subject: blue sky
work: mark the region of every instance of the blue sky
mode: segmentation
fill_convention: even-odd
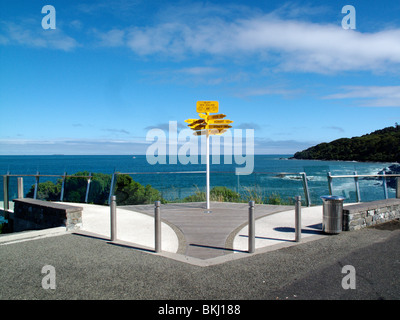
[[[159,1],[147,0],[67,1],[56,0],[42,1],[0,0],[0,154],[144,154],[149,144],[145,136],[151,128],[167,129],[169,121],[177,121],[180,129],[185,126],[184,119],[196,117],[196,100],[219,101],[220,111],[233,121],[234,129],[255,129],[255,153],[286,154],[302,150],[315,144],[343,137],[359,136],[400,122],[400,68],[400,1],[394,1],[234,1]],[[356,30],[342,29],[342,7],[349,4],[356,8]],[[43,29],[41,23],[43,18],[42,7],[49,4],[56,8],[56,29]]]

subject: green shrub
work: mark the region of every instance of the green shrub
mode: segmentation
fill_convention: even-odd
[[[240,194],[239,194],[232,190],[224,186],[216,186],[210,190],[210,198],[212,201],[227,202],[239,202],[240,200]]]
[[[46,181],[38,184],[37,199],[47,200],[50,201],[59,201],[60,197],[61,189],[61,183],[54,184],[54,183],[50,181]],[[26,197],[31,198],[33,198],[34,194],[34,186],[35,188],[34,184],[30,189],[26,196]]]
[[[162,200],[162,197],[159,191],[153,188],[149,185],[144,186],[139,183],[134,181],[129,175],[118,175],[116,183],[115,193],[117,200],[118,205],[125,205],[148,204],[156,202],[154,201]]]
[[[162,197],[159,191],[153,188],[149,185],[144,186],[139,183],[134,181],[129,175],[118,175],[116,183],[115,193],[118,205],[139,204],[148,204],[158,200],[163,201]],[[100,204],[103,205],[108,203],[111,181],[111,174],[93,173],[91,181],[88,203]],[[85,199],[87,187],[87,178],[81,178],[69,177],[65,179],[64,201],[71,202],[83,203]],[[62,184],[62,179],[58,179],[56,183],[49,181],[43,182],[38,185],[37,199],[52,201],[59,201],[60,199]],[[35,185],[32,186],[27,194],[27,197],[33,198]],[[75,173],[74,176],[89,176],[89,172],[85,171]]]

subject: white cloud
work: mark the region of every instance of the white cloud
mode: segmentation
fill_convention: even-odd
[[[262,128],[259,125],[253,122],[242,122],[244,123],[239,123],[241,124],[235,126],[235,129],[250,129],[259,130]]]
[[[162,54],[167,56],[185,58],[198,56],[202,54],[217,56],[233,59],[254,59],[254,55],[262,60],[265,55],[272,55],[276,58],[278,69],[285,71],[298,71],[322,73],[330,73],[340,71],[363,70],[376,71],[389,70],[392,65],[400,64],[400,29],[384,30],[372,33],[363,33],[356,30],[345,30],[338,24],[330,24],[279,18],[276,13],[270,14],[254,14],[244,18],[229,19],[225,17],[218,17],[214,19],[207,19],[207,24],[200,18],[189,21],[181,15],[176,14],[173,21],[164,20],[157,24],[151,26],[131,28],[127,34],[126,45],[137,54],[144,56],[158,54]]]
[[[308,21],[308,17],[316,17],[327,12],[328,8],[319,6],[299,6],[291,4],[283,5],[272,12],[266,13],[249,6],[229,5],[224,6],[213,4],[195,3],[188,5],[164,5],[153,16],[149,17],[147,26],[127,25],[104,30],[97,26],[79,36],[87,36],[86,46],[93,44],[93,39],[99,46],[120,47],[127,47],[139,56],[145,57],[153,55],[176,60],[202,58],[207,61],[211,57],[213,61],[233,63],[238,62],[243,64],[262,63],[279,71],[325,73],[334,73],[344,71],[361,71],[385,72],[396,70],[400,62],[400,27],[371,32],[364,32],[357,30],[344,30],[339,23],[326,23]],[[26,20],[17,23],[12,21],[0,21],[0,45],[14,44],[56,49],[68,51],[73,49],[79,45],[77,41],[62,30],[62,24],[57,24],[57,30],[42,30],[36,21]],[[133,10],[136,4],[128,5],[128,1],[119,1],[109,4],[102,2],[97,6],[81,5],[80,9],[87,14],[91,13],[94,9],[99,10],[122,8]],[[72,19],[69,25],[74,29],[82,27],[81,20]],[[207,72],[213,69],[188,69],[187,72]]]
[[[125,33],[127,33],[123,30],[117,29],[113,29],[106,32],[99,32],[98,30],[94,29],[92,31],[95,37],[96,39],[97,37],[97,42],[100,46],[113,47],[123,46],[125,41]]]
[[[302,90],[298,89],[288,89],[273,87],[266,87],[262,88],[251,88],[239,90],[237,92],[235,95],[239,97],[259,96],[268,95],[280,95],[286,97],[297,95],[303,92]]]
[[[143,139],[128,140],[104,139],[63,139],[45,140],[23,139],[0,139],[0,154],[7,155],[54,154],[85,155],[106,154],[144,154],[149,144]]]
[[[66,51],[72,50],[80,44],[73,38],[64,33],[64,32],[60,27],[56,27],[56,29],[52,29],[44,30],[37,22],[30,19],[17,23],[10,21],[0,21],[0,30],[3,34],[0,40],[0,44],[15,45],[23,45],[31,47],[46,48],[56,49]]]
[[[333,94],[323,97],[323,99],[356,99],[357,106],[374,107],[400,107],[400,86],[346,86],[342,88],[346,91],[344,92]]]
[[[274,140],[266,138],[255,138],[255,154],[293,154],[298,151],[304,150],[321,142],[311,141],[287,140]]]
[[[326,126],[322,128],[325,129],[334,130],[342,133],[346,131],[341,127],[335,126]]]
[[[219,72],[221,72],[221,69],[212,67],[190,67],[188,68],[184,68],[177,71],[178,72],[191,75],[204,75],[213,74]]]

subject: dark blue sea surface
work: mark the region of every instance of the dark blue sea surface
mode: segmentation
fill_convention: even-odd
[[[0,174],[18,174],[22,175],[39,173],[43,175],[60,175],[86,171],[90,173],[101,173],[110,174],[114,172],[131,173],[134,180],[144,184],[149,184],[161,191],[166,198],[173,199],[181,198],[194,193],[198,190],[205,191],[206,173],[162,173],[166,172],[189,172],[206,170],[205,159],[199,155],[198,164],[170,164],[167,156],[167,164],[149,164],[145,155],[128,156],[124,155],[87,156],[53,155],[51,156],[0,156]],[[246,166],[236,164],[235,157],[231,158],[231,164],[226,163],[223,156],[220,157],[220,164],[216,164],[216,157],[211,163],[210,168],[211,172],[210,179],[211,188],[215,186],[225,186],[244,194],[249,193],[256,189],[257,194],[264,196],[277,195],[285,200],[300,195],[304,199],[303,183],[299,172],[306,172],[312,204],[321,204],[320,196],[328,193],[327,173],[334,175],[349,175],[357,171],[358,174],[376,174],[392,163],[370,163],[339,161],[289,160],[290,155],[254,155],[254,172],[249,175],[235,175],[235,168]],[[359,179],[362,201],[370,201],[384,198],[382,179]],[[344,195],[347,202],[355,202],[355,184],[354,179],[349,178],[333,179],[333,194],[338,195]],[[17,197],[17,177],[10,177],[10,199]],[[24,177],[24,190],[26,194],[35,182],[35,177]],[[40,177],[40,183],[49,180],[55,182],[58,177]],[[3,183],[0,183],[0,199],[3,200]],[[395,191],[388,187],[389,197],[394,197]]]

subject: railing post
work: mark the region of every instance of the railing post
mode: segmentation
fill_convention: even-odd
[[[9,176],[7,175],[3,175],[3,189],[4,209],[5,211],[9,210]]]
[[[64,172],[64,177],[63,175],[61,190],[60,197],[60,201],[62,202],[64,198],[65,183],[67,172]]]
[[[388,199],[387,181],[386,180],[385,172],[383,170],[382,175],[383,190],[385,199]]]
[[[301,240],[301,196],[296,196],[295,200],[295,240],[296,242],[300,242]]]
[[[255,222],[254,211],[255,201],[249,201],[249,208],[248,227],[248,252],[250,253],[254,253],[255,249]]]
[[[18,184],[18,199],[23,199],[24,197],[23,181],[23,177],[19,177],[17,178]]]
[[[300,174],[302,175],[303,187],[305,195],[306,206],[309,207],[311,206],[311,201],[309,191],[307,179],[307,176],[305,172],[301,172]]]
[[[88,201],[89,191],[90,190],[91,178],[92,178],[91,173],[89,173],[89,177],[87,181],[87,185],[85,197],[85,203],[89,202]]]
[[[400,198],[400,177],[396,177],[396,198]]]
[[[117,237],[116,218],[116,197],[114,194],[112,197],[111,195],[110,212],[110,239],[111,241],[115,241]]]
[[[111,202],[111,198],[114,193],[114,187],[116,179],[116,174],[115,171],[112,175],[111,181],[109,194],[109,198],[108,201],[110,205]]]
[[[161,223],[160,208],[161,202],[159,201],[155,201],[155,225],[155,252],[157,253],[161,252]]]
[[[361,202],[360,191],[359,187],[359,183],[357,173],[357,171],[354,171],[354,177],[356,192],[356,200],[357,202]]]
[[[39,176],[40,178],[39,174],[40,174],[38,170],[37,173],[35,177],[35,183],[34,194],[33,199],[37,199],[38,188],[39,182]]]
[[[332,179],[331,172],[329,172],[327,173],[328,183],[329,195],[332,195],[333,190]]]

